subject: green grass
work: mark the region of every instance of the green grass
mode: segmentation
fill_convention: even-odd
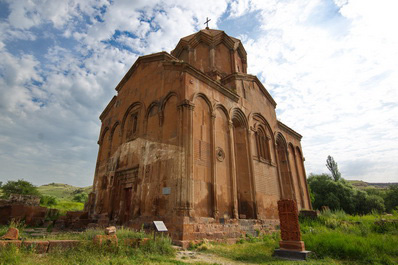
[[[223,257],[232,261],[237,261],[249,264],[378,264],[398,264],[398,226],[391,220],[398,220],[398,213],[396,212],[392,215],[383,215],[373,214],[362,216],[351,216],[340,211],[334,212],[328,211],[323,213],[316,219],[301,219],[300,224],[303,239],[307,250],[313,251],[314,255],[306,262],[295,262],[283,260],[272,257],[274,250],[278,248],[279,234],[267,235],[261,235],[257,237],[248,236],[231,245],[216,243],[210,243],[206,241],[196,245],[191,245],[191,249]],[[94,236],[104,232],[99,229],[89,229],[81,233],[65,233],[53,235],[45,239],[76,239],[88,242],[78,250],[72,250],[61,253],[51,253],[40,256],[25,250],[20,250],[11,248],[0,250],[0,264],[147,264],[185,264],[175,260],[175,254],[169,238],[161,238],[156,242],[152,240],[148,244],[136,249],[122,245],[125,238],[134,238],[153,237],[144,233],[122,228],[117,230],[117,235],[119,239],[119,247],[100,249],[93,246],[91,242]],[[7,227],[0,227],[0,235],[6,232]],[[21,224],[14,224],[22,228]],[[21,236],[26,235],[22,232]],[[383,222],[379,220],[388,220]]]
[[[92,265],[101,264],[108,265],[121,264],[185,264],[174,260],[175,253],[168,238],[160,238],[155,241],[150,241],[145,245],[139,248],[133,248],[125,245],[121,242],[118,246],[112,246],[100,247],[96,246],[90,241],[82,245],[78,248],[60,252],[55,252],[44,255],[38,255],[29,250],[12,247],[0,250],[0,265],[25,264],[61,264],[88,264]]]
[[[4,249],[0,249],[0,265],[7,264],[72,264],[184,264],[175,260],[175,251],[172,247],[170,238],[166,237],[159,237],[155,240],[151,240],[138,248],[135,248],[125,245],[124,238],[141,238],[151,236],[139,231],[138,232],[130,229],[122,228],[117,230],[117,234],[119,243],[118,246],[109,246],[99,247],[93,244],[94,235],[103,234],[103,229],[89,229],[81,233],[64,233],[47,237],[45,240],[53,239],[69,239],[82,240],[83,244],[76,249],[51,253],[44,255],[37,255],[31,250],[22,248],[18,249],[14,247],[9,247]],[[0,227],[0,233],[6,231],[7,227]],[[25,237],[25,234],[20,235]]]
[[[56,202],[58,203],[54,206],[50,208],[54,208],[57,209],[60,211],[60,215],[65,215],[67,211],[80,211],[84,209],[84,203],[76,202],[72,201],[61,200]]]

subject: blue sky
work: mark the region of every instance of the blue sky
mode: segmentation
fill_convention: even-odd
[[[224,30],[227,34],[241,39],[248,54],[248,72],[258,76],[276,101],[278,118],[303,135],[302,143],[307,173],[326,173],[325,160],[331,154],[338,163],[344,178],[376,182],[398,182],[398,68],[398,35],[395,28],[398,24],[397,1],[338,0],[284,1],[269,0],[249,1],[192,1],[188,0],[166,1],[151,0],[145,1],[68,0],[16,1],[0,0],[0,181],[14,180],[23,178],[38,185],[53,182],[84,186],[92,184],[98,147],[97,142],[100,126],[98,116],[115,93],[114,88],[138,56],[161,51],[171,51],[181,38],[202,29],[206,17],[212,18],[209,27]]]

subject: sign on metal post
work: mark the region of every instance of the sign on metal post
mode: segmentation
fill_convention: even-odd
[[[163,221],[153,221],[154,224],[157,231],[158,232],[167,232],[168,230],[165,225]]]
[[[163,221],[153,221],[154,227],[155,225],[154,240],[156,240],[156,233],[159,232],[168,232],[168,230]]]

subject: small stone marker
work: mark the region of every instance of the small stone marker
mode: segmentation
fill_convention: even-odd
[[[6,233],[6,234],[1,237],[0,239],[5,240],[18,240],[19,236],[19,230],[16,228],[14,228],[10,227]]]
[[[116,228],[115,226],[111,226],[106,228],[105,229],[105,234],[108,235],[116,234]]]
[[[275,249],[274,255],[282,258],[302,260],[305,260],[310,252],[305,250],[304,242],[301,240],[301,236],[299,223],[298,216],[298,211],[296,201],[289,199],[284,200],[278,200],[278,208],[280,223],[281,237],[282,239],[279,243],[280,249]]]

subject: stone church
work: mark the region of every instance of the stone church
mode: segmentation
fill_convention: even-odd
[[[247,73],[247,54],[240,40],[228,35],[222,31],[207,28],[181,39],[171,53],[162,52],[139,57],[117,86],[117,95],[113,97],[100,116],[102,124],[98,143],[99,149],[92,192],[88,204],[90,218],[137,228],[156,220],[165,222],[174,241],[180,244],[205,238],[216,240],[221,239],[233,239],[258,230],[273,231],[278,223],[277,201],[281,199],[295,199],[299,209],[311,209],[300,141],[303,136],[276,119],[276,102],[256,76]]]

